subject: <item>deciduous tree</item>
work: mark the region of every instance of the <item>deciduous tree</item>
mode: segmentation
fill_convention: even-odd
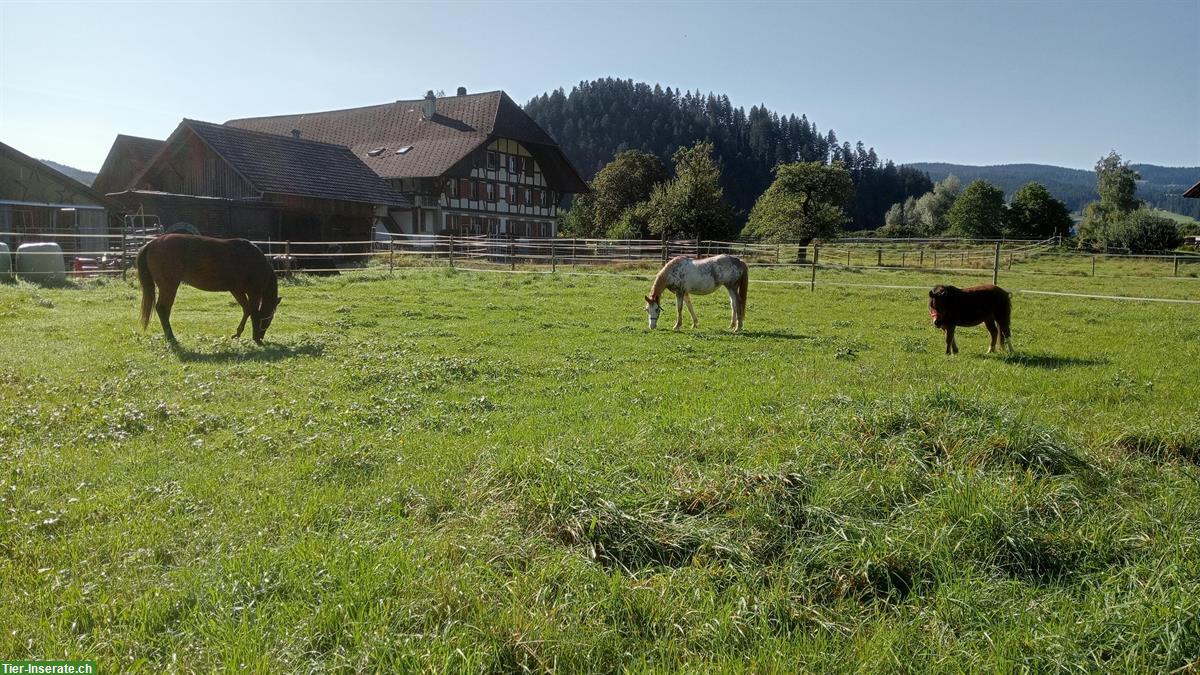
[[[1003,191],[986,181],[976,180],[967,186],[955,201],[948,213],[949,230],[948,234],[958,237],[973,238],[990,238],[1002,236],[1005,223],[1005,204]]]
[[[819,162],[800,162],[776,166],[774,181],[755,203],[745,230],[745,234],[771,241],[797,240],[804,247],[817,238],[829,238],[837,235],[844,223],[848,220],[844,208],[854,197],[854,185],[849,172],[840,162],[825,166]]]

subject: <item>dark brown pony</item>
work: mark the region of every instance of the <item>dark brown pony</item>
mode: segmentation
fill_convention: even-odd
[[[984,323],[991,336],[991,343],[988,353],[994,353],[999,338],[1008,351],[1012,352],[1010,325],[1011,313],[1011,303],[1010,294],[998,286],[988,284],[965,289],[960,289],[953,286],[937,285],[929,293],[929,312],[934,321],[934,325],[944,331],[946,336],[946,354],[959,353],[955,338],[955,329],[959,326],[974,326]]]
[[[253,339],[260,345],[280,301],[275,274],[271,264],[259,249],[245,239],[220,239],[184,234],[168,234],[153,239],[141,248],[137,257],[138,273],[142,290],[141,325],[146,328],[152,308],[156,307],[166,338],[174,343],[175,339],[169,320],[171,310],[180,282],[205,291],[229,291],[243,308],[243,317],[233,338],[241,337],[248,317],[252,320]],[[155,304],[155,285],[158,289],[158,300]]]

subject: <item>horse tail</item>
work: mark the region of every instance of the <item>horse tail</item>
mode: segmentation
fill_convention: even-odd
[[[143,330],[146,329],[155,300],[155,287],[147,259],[148,244],[139,249],[136,259],[138,276],[142,292],[140,323]]]
[[[738,281],[738,286],[737,290],[739,301],[739,321],[744,321],[748,290],[749,274],[748,266],[743,262],[741,266],[741,275]]]

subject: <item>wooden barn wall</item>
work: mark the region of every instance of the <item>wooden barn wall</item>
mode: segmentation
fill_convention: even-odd
[[[160,196],[134,196],[121,199],[128,212],[136,212],[140,207],[147,216],[157,216],[164,229],[183,223],[193,226],[204,235],[223,238],[244,238],[254,240],[278,239],[279,211],[269,207],[232,204],[226,202],[198,200]]]
[[[196,135],[188,133],[184,138],[160,158],[138,187],[172,193],[235,199],[241,199],[257,196],[256,191],[219,156],[214,152]]]

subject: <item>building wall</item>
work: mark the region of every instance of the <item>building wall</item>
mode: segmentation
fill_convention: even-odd
[[[63,237],[72,234],[108,234],[108,215],[104,205],[84,192],[82,187],[39,164],[32,166],[9,156],[0,156],[0,232],[14,233],[0,235],[0,239],[13,248],[28,241],[45,241],[36,234],[56,235],[56,240],[68,252],[88,252],[105,249],[106,241],[98,239]]]
[[[237,199],[256,197],[258,193],[220,157],[195,135],[188,131],[187,137],[143,177],[142,184],[136,187],[171,193]]]
[[[515,140],[499,138],[466,158],[463,163],[469,168],[466,176],[435,179],[401,179],[392,181],[393,187],[413,200],[415,206],[407,213],[391,213],[392,221],[402,232],[415,234],[508,235],[523,237],[548,237],[556,235],[557,204],[561,195],[548,187],[541,168],[527,149]]]

